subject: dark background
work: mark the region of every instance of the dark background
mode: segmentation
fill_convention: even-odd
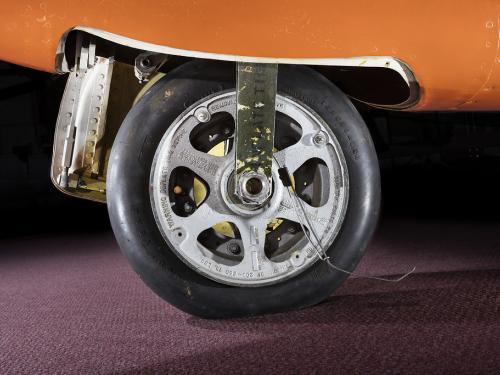
[[[418,217],[484,220],[495,220],[500,217],[499,193],[500,189],[500,113],[407,113],[376,110],[359,107],[371,131],[378,151],[382,173],[383,215],[387,217],[412,216]],[[0,237],[13,237],[46,233],[104,231],[110,229],[105,205],[68,197],[56,190],[49,178],[53,133],[60,101],[64,88],[66,77],[39,72],[0,62]]]
[[[0,237],[21,236],[48,233],[92,231],[106,230],[110,228],[105,205],[66,196],[53,186],[49,176],[54,130],[60,103],[66,81],[66,76],[54,75],[0,62],[0,213]]]

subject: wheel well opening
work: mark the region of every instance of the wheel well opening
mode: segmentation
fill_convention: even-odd
[[[418,91],[418,87],[411,87],[417,82],[407,82],[403,76],[396,70],[386,67],[332,66],[320,66],[314,68],[319,72],[335,84],[341,90],[352,99],[367,104],[378,107],[385,107],[397,109],[412,106],[418,98],[418,92],[412,92],[412,90]]]
[[[404,62],[391,57],[369,56],[364,57],[321,59],[297,59],[297,63],[311,66],[331,81],[347,95],[353,99],[371,106],[390,109],[407,109],[417,104],[420,97],[420,88],[412,71]],[[187,53],[183,56],[170,53],[168,47],[151,45],[137,41],[133,44],[119,44],[120,36],[114,35],[114,39],[96,30],[92,33],[75,28],[67,32],[61,40],[56,59],[56,70],[62,72],[69,71],[68,67],[75,66],[75,53],[77,46],[77,35],[81,34],[86,38],[92,38],[96,46],[96,55],[107,57],[112,57],[117,61],[132,65],[136,56],[144,52],[151,52],[148,48],[156,48],[169,56],[167,62],[162,66],[161,71],[166,72],[194,58],[210,58],[201,56],[193,57]],[[239,58],[236,56],[225,56],[229,58]],[[314,64],[307,61],[315,60]]]

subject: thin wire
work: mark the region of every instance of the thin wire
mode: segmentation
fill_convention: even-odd
[[[296,192],[293,186],[286,187],[286,188],[298,217],[300,225],[305,236],[314,249],[320,259],[328,264],[332,268],[336,270],[347,274],[357,278],[364,278],[387,282],[392,282],[396,283],[403,280],[416,271],[416,266],[398,278],[392,279],[376,276],[372,276],[364,275],[343,269],[333,263],[322,246],[321,241],[309,219],[302,201]],[[312,240],[307,231],[301,219],[301,215],[305,220],[309,228],[315,239],[316,245]],[[282,168],[274,154],[273,158],[280,169]],[[289,174],[287,169],[286,171],[290,180],[291,180],[291,176]]]

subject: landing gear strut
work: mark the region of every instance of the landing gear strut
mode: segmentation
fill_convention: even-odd
[[[275,107],[277,88],[278,64],[237,63],[237,89],[236,96],[237,102],[235,142],[236,146],[235,159],[235,195],[241,200],[242,204],[249,207],[262,205],[270,197],[272,189],[272,169],[275,126]]]

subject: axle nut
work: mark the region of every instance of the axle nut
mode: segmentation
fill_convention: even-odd
[[[269,181],[265,175],[251,171],[249,172],[243,172],[238,182],[237,192],[242,199],[248,204],[259,205],[264,203],[269,197],[271,193],[271,187]]]

